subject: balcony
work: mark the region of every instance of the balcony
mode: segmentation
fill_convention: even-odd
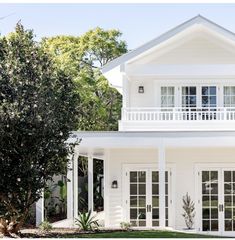
[[[231,108],[220,107],[200,108],[175,107],[173,108],[122,108],[122,119],[119,123],[119,130],[123,130],[130,131],[128,130],[142,131],[149,130],[147,131],[162,130],[216,130],[235,130],[235,107]]]

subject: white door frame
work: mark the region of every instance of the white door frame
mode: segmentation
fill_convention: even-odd
[[[122,187],[123,185],[122,194],[123,218],[124,221],[127,222],[129,221],[129,203],[128,196],[129,190],[128,192],[129,184],[129,180],[127,174],[126,176],[126,172],[133,170],[134,171],[147,170],[154,170],[158,171],[158,164],[123,164],[122,167]],[[167,164],[166,165],[166,169],[169,173],[168,178],[168,195],[169,201],[168,199],[169,204],[168,209],[168,224],[169,228],[175,228],[175,190],[174,192],[175,186],[175,164],[171,163]],[[146,181],[150,181],[152,179],[148,178],[150,179],[146,179]],[[153,228],[160,228],[158,227],[150,227]]]
[[[202,229],[202,206],[201,195],[202,191],[201,184],[201,171],[214,171],[212,170],[218,171],[218,179],[219,183],[218,188],[219,193],[218,191],[219,204],[223,204],[224,207],[224,186],[223,175],[224,171],[228,170],[229,171],[235,171],[235,163],[201,163],[199,164],[195,164],[195,206],[196,214],[195,225],[197,232],[204,233],[206,233],[212,235],[218,234],[224,236],[235,236],[235,230],[234,232],[230,231],[224,231],[224,211],[220,212],[219,213],[219,230],[218,232],[214,231],[203,232]]]

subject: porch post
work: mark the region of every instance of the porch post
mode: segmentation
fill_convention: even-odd
[[[110,159],[109,149],[107,149],[105,150],[104,163],[104,205],[105,221],[104,223],[105,227],[109,227],[110,223],[109,216],[110,216],[109,211],[109,191],[110,187],[109,176],[109,157]]]
[[[73,214],[74,218],[78,218],[78,163],[79,153],[79,149],[77,145],[75,146],[74,155],[74,165],[73,169],[74,175],[74,186],[73,190],[74,196],[73,194],[74,200],[74,212]]]
[[[163,228],[165,227],[165,172],[166,168],[165,163],[165,149],[164,144],[162,141],[158,149],[158,153],[159,169],[159,219],[159,226]]]
[[[44,221],[44,195],[43,197],[44,193],[42,190],[42,196],[36,203],[36,226],[38,227],[40,224],[41,223]]]
[[[73,168],[73,162],[74,154],[70,154],[69,157],[70,159],[68,168],[67,173],[67,180],[68,178],[67,185],[67,219],[73,219],[74,215],[73,214],[73,196],[73,188],[74,184],[73,173],[74,166]]]
[[[91,210],[93,213],[93,156],[90,154],[89,153],[88,160],[88,210]]]

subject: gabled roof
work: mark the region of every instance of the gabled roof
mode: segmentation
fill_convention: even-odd
[[[116,67],[134,58],[148,50],[165,41],[177,34],[190,27],[196,24],[201,24],[222,34],[231,39],[235,41],[235,34],[219,25],[200,15],[197,15],[197,16],[183,23],[154,39],[131,51],[115,59],[107,64],[102,68],[102,73],[106,73]]]

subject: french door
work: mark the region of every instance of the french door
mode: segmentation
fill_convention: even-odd
[[[157,169],[143,168],[134,168],[126,171],[126,205],[126,217],[127,221],[131,223],[135,227],[158,227],[159,225],[159,173]],[[165,214],[166,226],[170,225],[169,224],[169,218],[168,220],[169,212],[169,196],[170,180],[169,182],[170,175],[168,170],[165,173]]]
[[[235,168],[231,169],[220,168],[218,169],[214,168],[214,169],[201,170],[201,189],[200,187],[201,195],[201,231],[206,232],[217,232],[223,234],[231,234],[235,233]]]

